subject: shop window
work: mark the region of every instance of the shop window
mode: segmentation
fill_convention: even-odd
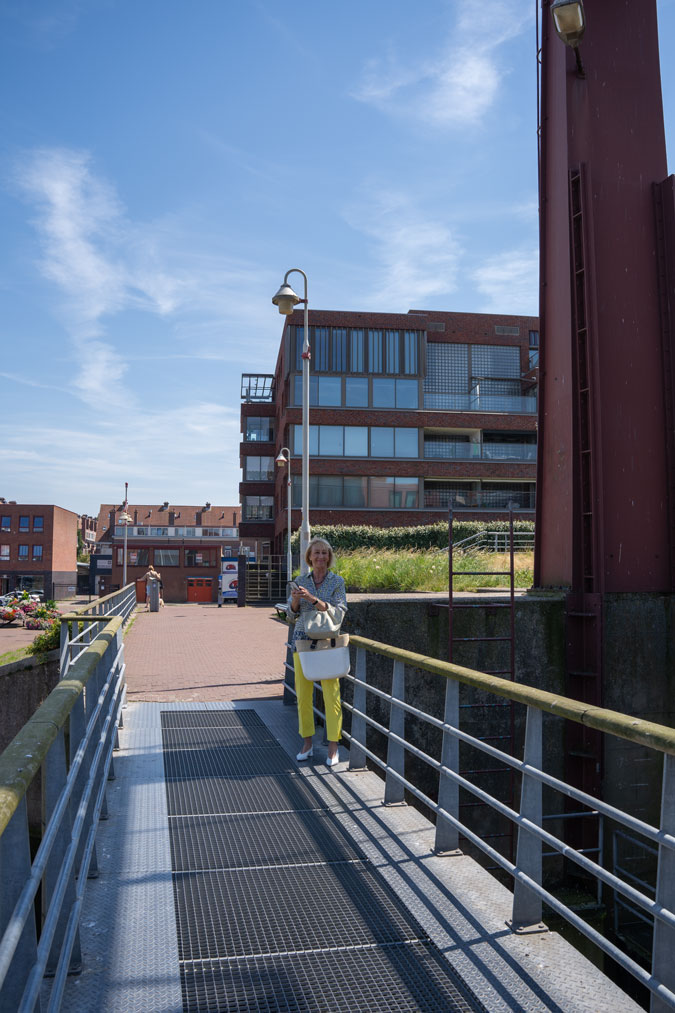
[[[179,554],[179,549],[175,549],[155,548],[154,553],[154,563],[155,567],[171,567],[180,565]]]

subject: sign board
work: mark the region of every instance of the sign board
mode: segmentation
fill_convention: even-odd
[[[221,561],[222,572],[220,580],[222,596],[223,600],[237,598],[238,580],[238,559],[226,558]]]

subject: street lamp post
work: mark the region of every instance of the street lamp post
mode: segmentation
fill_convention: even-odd
[[[290,582],[292,578],[291,525],[292,488],[291,483],[291,456],[289,448],[283,447],[279,453],[275,460],[278,467],[283,467],[285,463],[288,467],[287,476],[287,515],[288,537],[287,544],[287,581]]]
[[[309,510],[309,408],[310,376],[309,372],[310,358],[308,311],[308,284],[305,272],[296,268],[286,272],[282,285],[271,301],[277,305],[280,313],[286,316],[290,315],[297,304],[304,303],[304,317],[302,363],[302,489],[300,543],[300,568],[303,575],[310,570],[305,558],[310,539]],[[301,274],[304,280],[304,300],[297,295],[288,283],[288,275],[295,272]]]
[[[128,513],[128,483],[125,481],[125,496],[124,500],[123,511],[119,518],[119,522],[124,525],[124,539],[123,562],[123,588],[127,583],[127,549],[128,525],[131,521],[131,517]]]

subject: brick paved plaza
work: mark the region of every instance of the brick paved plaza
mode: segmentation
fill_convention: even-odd
[[[140,606],[124,639],[128,701],[231,701],[250,698],[271,698],[281,696],[286,636],[286,627],[272,619],[274,611],[271,605],[250,605],[242,609],[230,604],[219,609],[215,604],[168,605],[155,613],[147,612]]]

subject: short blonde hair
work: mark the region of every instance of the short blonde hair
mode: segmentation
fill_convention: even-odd
[[[308,565],[311,565],[311,552],[314,546],[320,544],[326,546],[329,552],[328,567],[332,566],[334,555],[332,547],[327,540],[319,537],[311,539],[307,547],[305,555],[305,560]]]

